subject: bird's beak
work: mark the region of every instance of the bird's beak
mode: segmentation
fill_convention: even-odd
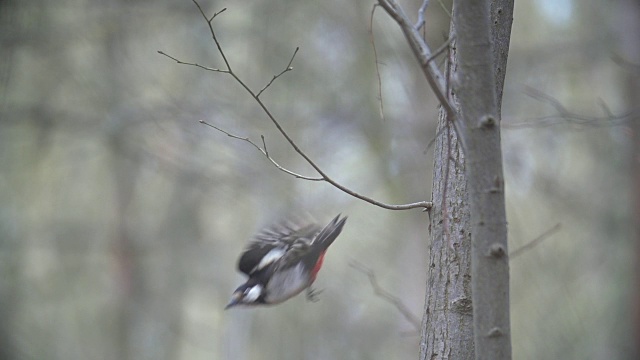
[[[233,300],[230,303],[225,306],[225,310],[226,310],[238,304],[238,302]]]
[[[226,310],[239,304],[241,300],[241,294],[239,293],[234,293],[229,303],[226,305],[225,310]]]

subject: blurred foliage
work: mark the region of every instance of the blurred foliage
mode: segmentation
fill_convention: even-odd
[[[200,118],[258,142],[263,134],[271,155],[285,167],[312,176],[312,169],[292,151],[255,103],[229,76],[178,64],[156,53],[159,49],[182,60],[213,67],[224,66],[204,22],[191,1],[6,0],[0,3],[0,35],[3,57],[0,74],[0,359],[373,359],[416,357],[418,336],[392,305],[374,295],[366,276],[349,266],[354,259],[375,270],[379,283],[400,297],[419,316],[422,310],[428,247],[428,221],[420,211],[389,212],[355,200],[326,184],[297,180],[278,171],[254,148],[197,123]],[[578,125],[559,119],[550,126],[515,126],[556,113],[554,107],[525,95],[525,84],[552,96],[573,112],[592,116],[603,113],[602,101],[616,115],[632,107],[623,100],[625,72],[610,59],[617,52],[615,2],[525,0],[517,2],[503,111],[505,127],[503,138],[511,248],[516,249],[559,222],[562,230],[512,262],[512,316],[514,359],[628,358],[631,345],[628,316],[633,247],[630,234],[629,139],[624,122]],[[432,160],[425,148],[434,135],[437,105],[396,25],[381,11],[376,13],[374,25],[386,118],[380,119],[374,58],[368,31],[372,1],[263,1],[200,2],[208,14],[227,8],[213,23],[234,70],[254,89],[259,89],[286,65],[296,46],[301,46],[291,71],[278,79],[262,98],[298,144],[337,180],[359,192],[393,204],[429,199]],[[339,212],[350,216],[345,231],[330,251],[316,285],[324,290],[319,303],[309,303],[301,296],[274,308],[222,311],[229,295],[243,279],[235,270],[235,259],[253,233],[266,224],[302,212],[324,222]],[[427,39],[435,49],[447,36],[449,2],[432,2],[427,12]],[[407,10],[415,14],[419,1],[404,1]]]

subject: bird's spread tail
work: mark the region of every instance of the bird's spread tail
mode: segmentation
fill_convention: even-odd
[[[341,214],[339,214],[327,225],[320,231],[314,240],[313,245],[318,246],[323,250],[328,248],[341,232],[344,225],[347,219],[347,217],[340,218]]]

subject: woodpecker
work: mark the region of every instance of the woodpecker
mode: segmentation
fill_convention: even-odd
[[[317,293],[311,287],[322,265],[324,256],[327,249],[341,232],[347,218],[339,215],[323,228],[315,223],[304,226],[285,224],[278,225],[267,228],[258,234],[241,255],[238,262],[238,269],[249,277],[247,281],[235,290],[228,305],[225,309],[238,305],[271,305],[281,303],[307,289],[307,298],[312,301],[316,301]]]

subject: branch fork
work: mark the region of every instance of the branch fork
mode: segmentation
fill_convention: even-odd
[[[302,175],[287,169],[278,164],[268,153],[264,136],[261,136],[263,145],[262,147],[246,137],[239,136],[228,132],[218,127],[203,120],[200,120],[201,123],[221,132],[226,135],[235,139],[247,142],[259,151],[278,169],[294,177],[311,181],[324,181],[332,185],[338,189],[352,196],[369,203],[386,209],[393,210],[423,209],[425,211],[431,210],[432,202],[424,201],[397,205],[384,203],[371,198],[356,192],[341,184],[326,174],[297,144],[284,129],[276,118],[271,113],[260,97],[277,79],[286,73],[293,70],[292,64],[299,49],[297,47],[284,70],[274,76],[262,89],[257,92],[253,91],[233,70],[225,54],[214,30],[212,23],[215,18],[227,9],[225,8],[215,13],[212,17],[207,17],[199,4],[196,0],[192,0],[207,23],[210,31],[211,36],[224,62],[226,69],[221,69],[208,67],[192,62],[186,62],[182,61],[177,58],[160,51],[158,53],[182,65],[194,66],[203,70],[227,74],[233,77],[239,85],[245,89],[261,108],[281,134],[293,148],[320,176],[316,177]]]

